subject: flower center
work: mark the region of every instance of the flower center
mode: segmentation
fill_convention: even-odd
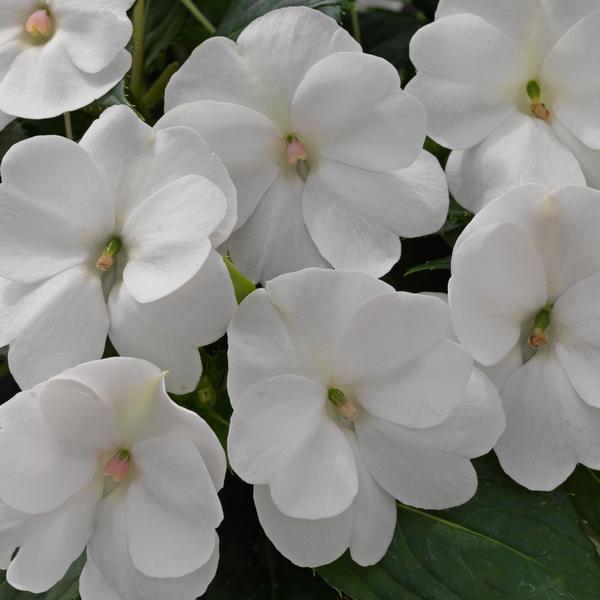
[[[310,168],[307,158],[307,151],[304,145],[295,134],[289,134],[286,138],[286,149],[285,151],[287,163],[291,166],[295,165],[298,174],[304,181],[307,178]]]
[[[328,393],[328,400],[333,404],[338,415],[346,421],[352,422],[360,415],[360,407],[356,402],[346,397],[343,391],[337,388],[329,388]]]
[[[121,249],[122,245],[121,240],[117,237],[110,240],[106,245],[101,255],[96,262],[96,267],[104,272],[110,271],[114,264],[114,258]]]
[[[40,8],[31,14],[28,18],[25,24],[25,30],[35,41],[44,42],[51,37],[54,29],[54,25],[53,20],[47,8]]]
[[[545,104],[541,100],[541,88],[539,84],[536,80],[530,80],[527,85],[527,93],[531,102],[530,107],[533,114],[539,119],[546,120],[550,117],[550,113]]]
[[[130,469],[131,463],[131,452],[125,449],[120,449],[113,454],[106,464],[103,471],[104,479],[103,497],[105,497],[114,491],[126,477]]]
[[[536,349],[547,344],[549,340],[546,330],[550,324],[552,305],[547,305],[538,312],[534,320],[533,328],[528,338],[528,344],[531,348]]]

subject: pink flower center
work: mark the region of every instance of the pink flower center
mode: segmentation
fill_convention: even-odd
[[[116,452],[109,460],[106,464],[104,470],[104,477],[111,477],[115,482],[119,483],[126,477],[130,467],[131,455],[129,451],[123,449]]]
[[[291,134],[286,137],[286,159],[289,165],[296,165],[298,161],[307,159],[307,152],[305,146],[295,135]]]
[[[26,32],[37,38],[49,38],[53,31],[53,21],[49,13],[46,9],[38,9],[30,15],[26,22],[25,27]]]

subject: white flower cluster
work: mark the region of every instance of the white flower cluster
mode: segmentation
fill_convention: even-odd
[[[14,145],[2,159],[0,196],[0,346],[7,346],[11,373],[24,390],[0,408],[0,563],[13,587],[38,593],[52,588],[84,550],[87,558],[80,580],[81,600],[191,600],[203,594],[216,572],[219,552],[216,530],[224,515],[217,495],[224,481],[227,460],[218,440],[202,418],[176,405],[168,395],[195,391],[203,371],[198,349],[228,334],[228,390],[233,409],[227,449],[231,466],[253,489],[259,520],[274,545],[295,564],[315,567],[333,561],[347,550],[359,565],[375,564],[385,554],[394,533],[397,501],[429,510],[466,503],[477,490],[477,476],[470,460],[494,448],[505,472],[529,489],[550,490],[565,480],[578,463],[600,469],[600,192],[584,186],[600,187],[600,82],[598,73],[600,10],[596,0],[441,0],[436,20],[414,36],[410,52],[418,73],[404,92],[394,66],[367,53],[330,17],[305,7],[277,9],[249,24],[236,41],[214,36],[199,46],[170,82],[165,97],[166,115],[152,128],[126,107],[108,108],[78,143],[58,136],[37,136]],[[129,69],[130,0],[0,0],[0,128],[15,117],[44,118],[85,106],[115,85]],[[445,174],[436,159],[422,149],[426,133],[453,150],[446,170],[455,198],[477,214],[455,244],[448,298],[398,292],[380,280],[400,259],[400,239],[435,233],[445,222],[449,200]],[[262,286],[237,306],[232,282],[221,254],[229,254],[242,272]],[[120,357],[102,359],[108,339]]]

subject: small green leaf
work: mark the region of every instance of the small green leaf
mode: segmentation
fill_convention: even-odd
[[[356,600],[592,600],[600,597],[600,562],[593,545],[584,533],[581,521],[566,492],[562,488],[550,493],[531,492],[519,486],[503,474],[492,455],[476,461],[480,487],[475,497],[463,506],[444,511],[425,511],[400,505],[398,511],[398,523],[393,541],[384,559],[374,567],[362,568],[355,564],[347,554],[332,564],[318,569],[319,574],[331,585]]]
[[[600,473],[583,466],[579,465],[569,479],[565,482],[564,486],[568,491],[575,506],[579,514],[583,520],[588,534],[595,543],[600,543]]]
[[[451,266],[451,256],[435,259],[430,260],[420,265],[415,266],[409,269],[405,272],[405,276],[425,271],[444,270],[450,270]]]
[[[256,290],[255,284],[243,275],[237,268],[229,256],[225,256],[224,260],[234,287],[235,294],[238,304],[242,302],[246,296]]]

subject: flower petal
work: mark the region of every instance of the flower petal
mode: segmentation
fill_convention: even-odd
[[[30,307],[30,317],[11,344],[8,358],[12,374],[22,388],[28,388],[79,363],[101,358],[104,350],[108,328],[108,314],[103,294],[101,280],[97,273],[91,272],[89,266],[78,266],[59,273],[41,285],[35,299],[35,309]]]
[[[351,52],[339,52],[323,59],[311,67],[297,89],[292,104],[292,131],[302,140],[309,140],[323,157],[365,169],[386,172],[408,167],[415,161],[421,151],[426,131],[426,116],[423,107],[416,99],[400,89],[400,81],[397,70],[389,63],[379,57]]]
[[[548,299],[543,264],[525,229],[512,223],[500,223],[480,228],[466,236],[460,246],[455,250],[452,261],[452,277],[449,283],[449,302],[454,327],[459,340],[473,355],[476,360],[484,365],[491,365],[500,361],[520,340],[522,327],[544,307]]]
[[[199,101],[176,106],[157,122],[156,128],[161,129],[177,126],[189,127],[199,133],[224,162],[237,190],[238,200],[238,218],[235,229],[239,229],[248,219],[279,172],[284,145],[283,135],[269,119],[260,113],[246,107],[223,102]]]
[[[573,154],[560,140],[546,122],[520,113],[514,115],[501,125],[485,140],[478,145],[465,151],[455,151],[451,153],[446,169],[451,192],[460,204],[472,212],[477,212],[495,198],[514,187],[528,183],[540,183],[551,189],[567,184],[585,185],[585,178],[577,159]]]
[[[195,571],[211,559],[217,540],[215,529],[223,518],[221,506],[215,489],[200,454],[190,441],[171,438],[155,438],[141,441],[132,448],[132,459],[138,474],[127,490],[127,532],[131,557],[136,568],[146,575],[152,577],[180,577]]]

